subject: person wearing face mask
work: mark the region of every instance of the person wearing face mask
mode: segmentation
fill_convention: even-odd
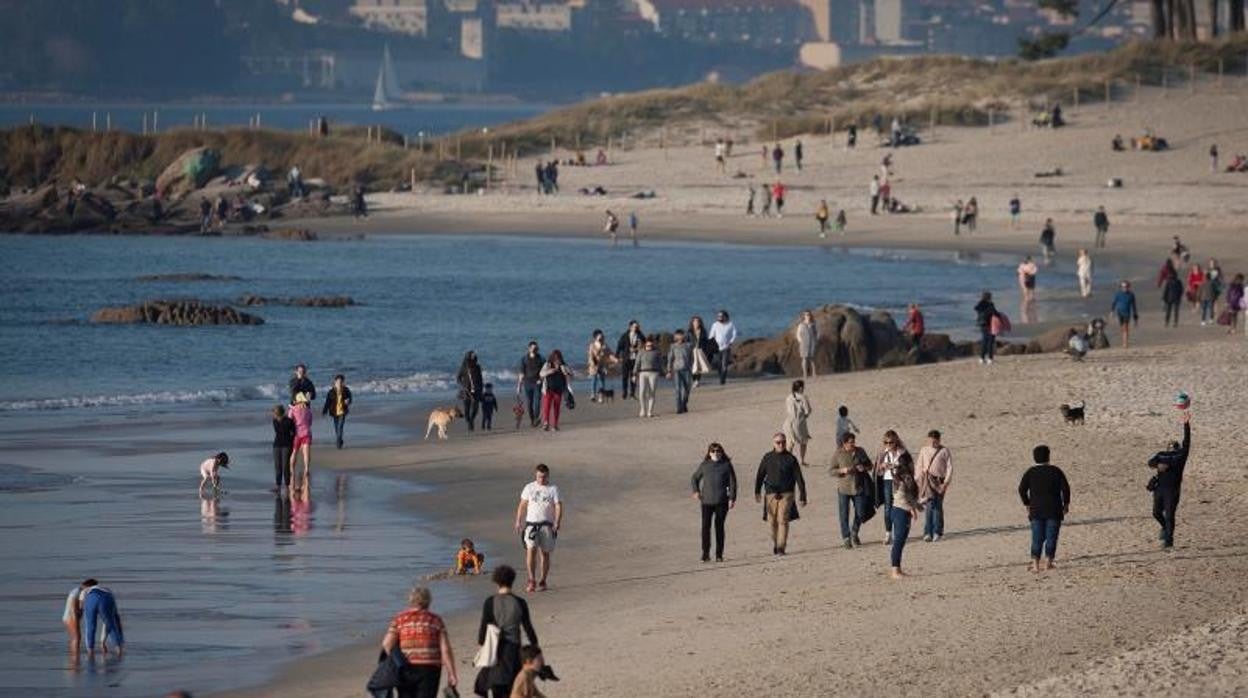
[[[645,339],[639,324],[636,320],[631,320],[626,331],[621,335],[617,343],[616,357],[622,362],[621,381],[622,398],[627,400],[630,396],[637,399],[637,385],[635,373],[635,366],[638,354],[642,351]]]
[[[710,561],[711,526],[713,520],[715,533],[715,562],[722,562],[725,543],[724,525],[728,510],[734,507],[737,494],[737,478],[731,461],[719,443],[710,443],[702,462],[691,477],[692,498],[700,502],[701,514],[701,562]]]

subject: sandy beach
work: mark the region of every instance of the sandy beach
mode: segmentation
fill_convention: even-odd
[[[775,558],[751,490],[758,462],[781,423],[788,380],[736,381],[695,391],[689,415],[672,415],[670,386],[661,386],[658,419],[638,420],[633,402],[578,406],[560,433],[452,434],[451,441],[329,454],[333,467],[420,481],[434,491],[409,497],[410,507],[441,522],[448,537],[472,536],[494,563],[523,563],[510,527],[517,496],[537,461],[549,464],[568,508],[548,592],[528,595],[542,647],[564,681],[542,687],[551,696],[821,695],[923,690],[941,695],[1237,695],[1248,689],[1242,644],[1248,600],[1239,581],[1248,571],[1248,525],[1235,515],[1248,501],[1248,475],[1238,465],[1248,441],[1234,423],[1246,406],[1248,343],[1217,328],[1200,328],[1188,313],[1181,330],[1161,330],[1155,289],[1149,282],[1138,289],[1144,316],[1132,348],[1093,352],[1083,364],[1059,355],[1005,357],[989,368],[972,361],[827,376],[811,381],[810,503],[794,527],[787,558]],[[1151,279],[1177,232],[1200,260],[1215,255],[1231,275],[1243,269],[1248,254],[1235,223],[1245,210],[1242,175],[1210,174],[1205,152],[1213,137],[1231,154],[1248,138],[1241,118],[1243,93],[1178,98],[1174,93],[1132,105],[1085,108],[1061,132],[941,129],[934,144],[897,152],[896,195],[929,213],[864,220],[862,201],[882,150],[846,152],[822,139],[807,139],[808,168],[794,179],[793,216],[765,223],[723,209],[744,206],[744,180],[711,181],[709,149],[624,153],[615,167],[567,171],[568,188],[600,182],[610,190],[659,189],[660,199],[636,203],[646,237],[810,245],[817,191],[854,209],[843,245],[1030,253],[1043,215],[1057,219],[1062,254],[1091,243],[1090,211],[1104,203],[1115,223],[1106,255],[1135,279]],[[862,548],[841,550],[833,481],[826,472],[838,404],[848,405],[872,455],[885,429],[895,429],[916,453],[927,430],[940,428],[955,460],[955,482],[946,501],[947,539],[925,544],[913,533],[904,561],[911,578],[892,582],[879,518],[864,526]],[[632,203],[571,195],[549,198],[517,191],[464,197],[398,195],[377,197],[374,216],[363,223],[320,221],[321,230],[597,235],[601,208]],[[1016,487],[1038,443],[1048,443],[1074,490],[1054,572],[1027,572],[1029,532]],[[698,510],[689,497],[689,477],[712,439],[724,443],[742,485],[740,501],[728,519],[726,560],[719,565],[698,562]],[[1146,459],[1182,433],[1170,399],[1181,389],[1193,395],[1193,445],[1174,550],[1160,550],[1148,492]],[[276,684],[233,695],[358,696],[377,653],[372,641],[293,665]],[[1169,153],[1110,153],[1109,138],[1153,126],[1179,148]],[[984,219],[976,236],[953,238],[945,206],[953,197],[978,195]],[[448,619],[464,682],[471,681],[477,614],[471,611]],[[1056,407],[1079,399],[1089,406],[1086,426],[1064,426]],[[1023,198],[1025,224],[1017,232],[1006,227],[1005,200],[1016,190]],[[741,168],[761,175],[757,145],[740,158]],[[377,640],[403,593],[395,589],[395,607],[377,610]],[[1060,166],[1068,176],[1035,180],[1031,172]],[[464,583],[484,597],[493,590],[485,578]],[[1125,189],[1105,190],[1109,176],[1125,177]]]

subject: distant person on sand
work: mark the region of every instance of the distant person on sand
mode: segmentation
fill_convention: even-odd
[[[300,169],[297,164],[291,167],[287,175],[288,193],[291,198],[303,198],[306,193]]]
[[[1081,297],[1086,298],[1092,296],[1093,284],[1093,260],[1086,249],[1079,249],[1076,263],[1076,274],[1079,285]]]
[[[1193,263],[1188,266],[1186,289],[1186,297],[1189,302],[1192,311],[1195,312],[1198,308],[1200,288],[1206,284],[1206,278],[1204,270],[1199,263]]]
[[[498,408],[498,404],[497,399],[494,393],[494,385],[488,381],[484,386],[480,402],[481,406],[482,423],[481,424],[483,430],[492,430],[493,417]]]
[[[1248,309],[1248,303],[1246,303],[1245,280],[1244,274],[1240,273],[1234,276],[1227,288],[1226,297],[1226,308],[1224,312],[1227,316],[1227,322],[1223,323],[1219,320],[1219,324],[1225,324],[1228,328],[1227,333],[1231,334],[1237,329],[1240,313]]]
[[[909,335],[911,340],[912,345],[916,350],[920,347],[922,338],[925,332],[925,320],[918,303],[910,303],[908,307],[907,318],[901,332]]]
[[[828,228],[831,214],[826,199],[821,199],[815,213],[815,217],[819,230],[818,234],[820,238],[826,238]]]
[[[1162,300],[1165,308],[1164,327],[1178,327],[1179,315],[1184,293],[1182,283],[1175,274],[1166,278],[1162,283]]]
[[[1038,267],[1035,263],[1032,255],[1027,255],[1017,268],[1017,277],[1022,299],[1024,303],[1034,302],[1035,298],[1035,291],[1038,272]]]
[[[609,209],[605,211],[604,230],[609,236],[611,246],[616,247],[618,243],[618,236],[619,218]]]
[[[773,198],[775,205],[776,215],[779,219],[783,217],[783,207],[785,202],[786,188],[782,182],[778,181],[773,185],[772,192]]]
[[[787,449],[786,436],[782,433],[775,433],[773,437],[773,450],[765,454],[760,461],[754,486],[755,502],[763,502],[765,493],[764,519],[768,521],[773,545],[773,555],[785,555],[790,521],[796,517],[795,489],[798,493],[801,506],[807,506],[806,486],[799,462]]]
[[[458,396],[462,404],[464,420],[470,431],[475,429],[476,418],[479,411],[481,397],[484,384],[482,370],[475,351],[469,350],[464,355],[456,375],[456,383],[458,387]]]
[[[398,695],[415,698],[437,698],[443,667],[447,672],[447,685],[453,688],[458,685],[458,676],[451,644],[442,618],[429,611],[432,598],[430,590],[424,587],[414,587],[409,594],[407,607],[393,618],[382,641],[382,650],[388,653],[399,651],[407,661],[399,673]]]
[[[846,405],[840,405],[837,411],[838,415],[835,429],[836,441],[838,446],[846,434],[857,434],[861,433],[858,427],[849,416],[849,411]]]
[[[756,215],[755,210],[756,187],[752,183],[748,185],[748,197],[746,211],[746,215],[752,217]]]
[[[879,175],[874,175],[869,187],[870,203],[870,211],[871,215],[878,215],[878,209],[880,201],[880,180]]]
[[[795,328],[795,336],[798,346],[798,352],[801,362],[802,374],[804,378],[813,378],[816,374],[814,359],[818,338],[817,327],[811,310],[802,310],[801,318]]]
[[[345,385],[345,375],[337,374],[333,380],[333,384],[327,395],[323,406],[322,415],[328,415],[332,417],[336,440],[337,449],[343,448],[344,443],[343,436],[346,418],[349,413],[352,400],[351,390]]]
[[[352,212],[355,219],[368,217],[367,203],[365,196],[365,190],[363,184],[356,184],[353,189],[352,196]]]
[[[907,576],[902,570],[902,558],[913,521],[924,508],[919,499],[919,488],[915,478],[912,456],[903,450],[897,458],[897,463],[892,469],[892,482],[890,498],[886,500],[886,525],[891,525],[891,531],[886,539],[886,543],[891,543],[890,558],[890,578],[899,579]]]
[[[635,211],[631,211],[628,218],[628,222],[632,244],[635,248],[639,246],[639,219],[637,214]]]
[[[770,185],[764,182],[761,186],[763,197],[763,202],[761,212],[761,217],[770,217],[771,213],[772,199],[772,189]]]
[[[781,174],[782,170],[782,165],[785,154],[781,144],[778,141],[772,151],[772,157],[776,175]]]
[[[802,140],[797,139],[794,146],[794,159],[796,168],[798,172],[802,172],[802,166],[804,154]]]
[[[1110,226],[1110,222],[1104,206],[1099,206],[1095,214],[1094,213],[1093,221],[1096,234],[1094,247],[1103,249],[1106,245],[1106,237]]]
[[[734,323],[730,319],[729,313],[725,310],[720,310],[717,315],[717,319],[712,325],[709,332],[711,339],[716,343],[716,361],[718,365],[718,370],[720,386],[725,384],[731,362],[732,349],[737,339],[738,333]]]
[[[316,393],[315,386],[307,374],[307,368],[305,364],[300,363],[295,366],[293,376],[289,382],[289,390],[291,397],[291,401],[293,404],[295,395],[299,393],[304,393],[310,401],[315,399]]]
[[[498,627],[498,642],[494,665],[481,669],[475,682],[477,689],[485,688],[491,698],[510,698],[513,683],[522,669],[521,655],[522,631],[532,645],[538,644],[527,601],[512,594],[512,587],[515,582],[516,572],[511,566],[502,565],[493,570],[492,579],[498,590],[484,601],[478,632],[478,645],[485,644],[489,625]]]
[[[274,432],[274,437],[272,445],[275,483],[271,491],[280,492],[291,485],[291,464],[293,447],[296,436],[296,427],[294,421],[287,416],[285,407],[278,405],[272,408],[272,424]]]
[[[845,209],[839,209],[834,221],[834,229],[843,236],[845,233],[847,226],[847,217]]]
[[[924,542],[939,542],[944,534],[945,521],[943,504],[952,478],[952,460],[950,451],[941,442],[941,433],[937,430],[930,430],[927,435],[928,443],[920,449],[917,467],[917,478],[920,489],[920,502],[926,504],[926,514],[924,528]]]
[[[1045,265],[1051,265],[1056,254],[1055,243],[1055,238],[1056,234],[1054,224],[1052,218],[1047,218],[1039,237],[1039,241]]]
[[[870,474],[874,467],[872,462],[864,450],[856,445],[856,436],[852,431],[839,435],[838,448],[832,459],[829,474],[837,479],[838,515],[843,546],[848,549],[862,545],[859,533],[866,511],[870,504]],[[852,502],[854,512],[852,522],[849,516],[849,509]]]
[[[1215,143],[1210,146],[1209,152],[1210,162],[1210,172],[1216,174],[1218,171],[1218,161],[1219,153],[1217,144]]]
[[[546,172],[543,163],[539,160],[535,165],[535,176],[537,193],[543,195],[549,193],[546,177]]]
[[[723,139],[719,138],[715,143],[714,154],[717,170],[721,174],[726,172],[726,145]]]
[[[1050,449],[1045,444],[1033,448],[1033,465],[1023,475],[1018,488],[1020,498],[1028,513],[1031,531],[1031,562],[1028,569],[1033,572],[1053,569],[1060,530],[1064,517],[1069,511],[1071,492],[1069,484],[1063,471],[1050,463]],[[1045,557],[1042,565],[1042,552]]]
[[[1167,450],[1158,453],[1148,460],[1148,466],[1156,471],[1154,478],[1150,480],[1149,487],[1153,494],[1153,515],[1161,527],[1160,536],[1163,548],[1169,549],[1173,547],[1176,515],[1181,493],[1182,479],[1190,450],[1191,440],[1190,412],[1185,409],[1179,417],[1183,427],[1183,442],[1171,441]]]
[[[647,337],[635,360],[633,369],[638,391],[639,417],[644,418],[650,418],[654,416],[653,411],[656,395],[658,378],[664,367],[664,362],[653,337]]]
[[[993,319],[997,316],[998,312],[992,300],[992,294],[985,290],[974,309],[976,316],[976,324],[981,333],[980,350],[979,360],[981,364],[992,364],[995,357],[995,345],[996,337],[993,331]]]
[[[475,550],[475,545],[473,541],[468,538],[461,539],[461,546],[456,555],[455,574],[460,575],[472,574],[475,575],[482,573],[484,564],[485,555]]]
[[[714,522],[715,542],[715,562],[722,562],[725,544],[725,530],[724,525],[728,510],[734,507],[737,496],[738,484],[733,464],[721,445],[716,442],[709,444],[703,460],[691,477],[692,498],[700,502],[701,516],[701,562],[710,561],[711,527]]]
[[[846,150],[852,150],[856,148],[857,136],[857,125],[852,123],[848,127],[846,137]]]
[[[785,420],[781,429],[786,435],[786,441],[796,450],[800,465],[807,466],[806,457],[807,445],[811,437],[808,428],[807,421],[812,412],[812,408],[808,398],[804,394],[804,380],[794,380],[791,386],[791,391],[786,399],[785,408]]]
[[[634,369],[638,354],[643,347],[645,338],[637,321],[632,319],[628,325],[628,329],[618,338],[616,350],[616,356],[622,363],[621,377],[622,399],[636,398],[637,386],[635,380]]]
[[[558,487],[549,483],[549,467],[539,463],[534,470],[535,479],[523,488],[515,517],[514,531],[522,536],[522,542],[526,550],[526,563],[528,574],[527,591],[546,590],[551,558],[561,526],[564,508]]]
[[[692,387],[692,377],[693,355],[692,348],[683,330],[677,329],[673,335],[673,340],[669,349],[666,361],[667,377],[674,383],[675,411],[678,415],[688,412],[688,403]]]
[[[545,361],[539,350],[538,343],[534,341],[530,341],[518,368],[516,395],[519,397],[523,391],[531,427],[537,427],[539,423],[540,407],[540,388],[541,378],[540,373]]]
[[[201,223],[200,228],[200,233],[206,233],[211,229],[212,223],[213,207],[211,202],[206,198],[201,198],[199,205]]]
[[[125,638],[121,619],[114,594],[110,590],[99,585],[95,579],[86,579],[82,585],[84,590],[81,597],[82,618],[85,623],[84,629],[88,656],[94,657],[97,639],[97,624],[103,623],[102,651],[107,655],[111,639],[117,657],[124,653]]]
[[[587,348],[587,372],[591,378],[591,401],[596,402],[602,400],[602,392],[606,385],[606,374],[608,366],[612,360],[612,356],[606,342],[604,332],[600,329],[595,329],[592,333],[591,341]]]
[[[960,198],[954,202],[952,213],[953,225],[953,231],[956,237],[960,235],[964,209],[965,207],[964,203]]]
[[[558,431],[560,414],[565,394],[570,391],[570,385],[573,375],[571,370],[564,361],[560,350],[556,349],[551,352],[539,373],[542,383],[542,424],[545,431]]]
[[[1115,295],[1111,305],[1111,310],[1117,318],[1122,341],[1122,348],[1128,348],[1130,329],[1132,324],[1138,325],[1138,309],[1135,295],[1131,288],[1131,283],[1127,280],[1121,280],[1120,289]]]
[[[290,461],[292,487],[296,490],[300,489],[299,482],[295,475],[296,462],[300,454],[303,458],[303,488],[309,487],[312,436],[311,429],[313,415],[307,394],[302,392],[296,394],[293,403],[288,410],[288,414],[295,424],[296,434]]]
[[[711,372],[711,358],[715,355],[717,346],[710,336],[702,318],[698,315],[693,315],[690,319],[686,335],[691,345],[692,353],[692,387],[698,387],[702,376]]]
[[[978,211],[977,197],[971,196],[968,200],[963,208],[963,223],[968,234],[974,233],[977,229]]]
[[[1010,200],[1008,205],[1010,218],[1010,225],[1012,229],[1016,228],[1019,226],[1021,218],[1021,203],[1018,194],[1014,194]]]
[[[896,431],[890,429],[885,432],[882,439],[882,446],[874,461],[874,473],[878,499],[883,508],[885,536],[885,544],[891,544],[893,527],[891,519],[893,506],[896,469],[903,455],[909,457],[909,454]],[[913,476],[913,464],[911,460],[911,473]],[[916,501],[918,493],[916,485],[915,495]]]

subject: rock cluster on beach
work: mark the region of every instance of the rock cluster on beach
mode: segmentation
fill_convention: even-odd
[[[351,296],[321,296],[299,297],[269,297],[249,294],[239,297],[237,305],[247,306],[280,305],[284,306],[337,308],[351,306],[357,304]]]
[[[226,306],[209,305],[196,300],[151,300],[136,305],[102,308],[91,315],[90,322],[97,324],[152,324],[182,326],[221,325],[259,325],[264,323],[263,318]]]

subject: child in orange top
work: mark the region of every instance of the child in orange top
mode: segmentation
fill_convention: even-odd
[[[475,551],[473,540],[465,538],[461,542],[461,547],[457,553],[455,573],[458,575],[468,574],[471,567],[471,574],[480,574],[483,570],[485,556]]]

